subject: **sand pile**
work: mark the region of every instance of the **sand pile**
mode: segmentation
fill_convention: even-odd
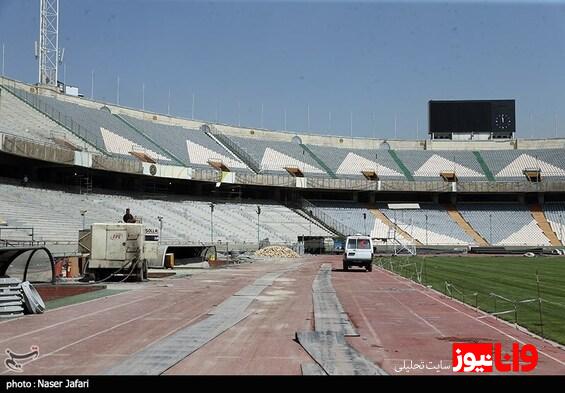
[[[255,252],[255,255],[260,256],[268,257],[291,258],[296,258],[300,256],[297,253],[291,249],[287,247],[279,246],[269,246],[261,249]]]

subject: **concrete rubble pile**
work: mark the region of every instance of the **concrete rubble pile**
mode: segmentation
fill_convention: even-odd
[[[298,258],[299,256],[297,253],[289,248],[281,246],[269,246],[261,249],[255,252],[255,255],[259,256],[268,257],[291,258]]]

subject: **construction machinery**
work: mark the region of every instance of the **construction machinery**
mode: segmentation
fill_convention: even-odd
[[[89,247],[90,253],[86,273],[94,276],[95,281],[100,281],[116,275],[125,276],[124,280],[133,277],[138,281],[142,281],[147,279],[147,271],[148,267],[147,258],[145,251],[146,243],[146,232],[143,224],[133,223],[96,223],[91,225]],[[155,248],[147,244],[148,251]]]

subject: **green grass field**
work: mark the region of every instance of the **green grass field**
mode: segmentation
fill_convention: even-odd
[[[376,264],[386,269],[419,282],[452,297],[491,313],[509,312],[497,316],[511,322],[515,322],[533,332],[565,345],[565,257],[539,257],[529,258],[521,256],[455,256],[401,257],[391,257],[377,258]],[[539,297],[536,277],[536,271],[539,278]],[[541,297],[541,321],[540,318],[540,302]]]

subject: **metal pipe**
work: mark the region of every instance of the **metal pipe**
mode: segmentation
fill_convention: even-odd
[[[209,206],[210,206],[211,212],[210,230],[211,232],[211,243],[215,242],[214,241],[213,221],[213,217],[214,207],[215,206],[214,202],[211,202]]]

